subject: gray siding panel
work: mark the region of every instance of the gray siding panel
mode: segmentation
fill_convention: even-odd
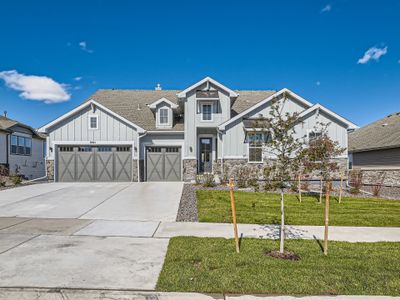
[[[353,158],[353,168],[391,168],[400,167],[400,148],[395,148],[391,149],[386,149],[370,151],[355,153],[352,154]]]
[[[81,111],[49,129],[48,146],[53,148],[53,142],[96,142],[105,141],[109,142],[116,141],[131,141],[136,142],[138,135],[136,129],[118,119],[109,113],[98,108],[93,112],[89,106]],[[88,119],[90,115],[98,115],[98,129],[89,129],[89,123]],[[54,159],[54,148],[52,152],[48,150],[48,159]]]

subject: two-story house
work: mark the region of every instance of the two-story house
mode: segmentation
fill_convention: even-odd
[[[13,175],[20,175],[27,179],[34,179],[46,176],[45,175],[45,138],[39,134],[35,129],[27,125],[11,119],[5,115],[0,117],[0,167],[4,169],[6,174]]]
[[[187,181],[194,180],[196,174],[211,173],[222,175],[231,174],[236,167],[246,165],[252,168],[259,168],[273,158],[263,149],[268,140],[268,132],[254,128],[254,122],[258,119],[268,116],[272,101],[276,100],[281,102],[283,111],[299,112],[299,122],[295,133],[300,137],[311,135],[317,122],[329,123],[329,135],[343,147],[347,148],[348,130],[358,127],[320,104],[313,104],[287,89],[276,91],[267,90],[261,91],[232,90],[211,78],[207,77],[183,90],[162,90],[160,86],[153,90],[99,90],[79,106],[44,126],[39,130],[47,134],[47,162],[48,174],[57,181]],[[342,163],[343,168],[347,168],[347,152],[338,158]]]

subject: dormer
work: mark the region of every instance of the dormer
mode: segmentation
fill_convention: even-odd
[[[166,98],[162,98],[154,102],[147,106],[155,113],[156,127],[160,129],[169,129],[173,127],[174,117],[174,111],[175,111],[180,107],[175,103],[174,103]]]

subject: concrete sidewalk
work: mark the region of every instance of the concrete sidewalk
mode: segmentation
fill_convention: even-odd
[[[179,236],[214,237],[233,238],[233,228],[232,224],[213,223],[170,222],[146,222],[124,221],[112,221],[96,220],[74,234],[76,235],[99,236],[117,236],[140,237],[169,238]],[[329,229],[329,239],[335,241],[362,242],[378,242],[383,241],[400,242],[400,228],[380,227],[345,227],[331,226]],[[279,239],[280,226],[275,225],[238,224],[239,235],[245,238]],[[286,236],[290,239],[323,239],[324,231],[324,226],[298,226],[286,225]]]
[[[251,295],[202,294],[198,293],[184,293],[152,292],[130,291],[96,290],[84,290],[62,289],[38,289],[0,288],[0,299],[17,300],[26,300],[30,299],[41,300],[79,300],[83,299],[88,300],[109,299],[118,300],[124,300],[128,299],[135,300],[146,300],[150,299],[159,300],[212,300],[216,299],[233,300],[259,300],[263,299],[268,300],[317,300],[319,299],[328,300],[389,300],[400,299],[400,297],[380,296],[299,296],[273,296]]]

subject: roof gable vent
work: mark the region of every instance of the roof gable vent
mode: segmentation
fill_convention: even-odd
[[[155,88],[156,91],[162,90],[162,88],[160,84],[161,83],[157,83],[157,84]]]

